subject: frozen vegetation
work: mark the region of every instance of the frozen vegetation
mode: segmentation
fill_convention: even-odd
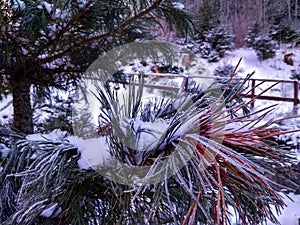
[[[282,55],[290,49],[284,49],[278,50],[275,58],[269,59],[262,62],[258,60],[254,50],[245,49],[238,49],[228,53],[219,63],[207,63],[209,70],[206,75],[210,76],[218,66],[227,64],[236,65],[239,59],[242,58],[242,62],[238,69],[239,76],[244,77],[251,72],[255,71],[253,78],[276,79],[290,79],[291,73],[291,67],[282,62]],[[48,134],[36,134],[27,136],[27,141],[57,141],[65,139],[71,144],[77,146],[81,155],[77,162],[78,167],[82,170],[93,168],[99,165],[109,167],[111,162],[111,157],[107,143],[104,137],[84,139],[80,137],[68,135],[64,132],[56,130]],[[126,126],[131,123],[134,131],[150,129],[155,135],[145,132],[140,132],[140,142],[136,143],[137,148],[149,149],[158,144],[158,141],[167,128],[168,124],[164,121],[158,120],[151,124],[142,120],[128,121],[124,119],[121,125],[122,132],[126,135]],[[291,194],[288,195],[291,199],[285,198],[286,206],[277,219],[283,224],[298,225],[300,202],[299,195]],[[255,105],[256,109],[276,104],[274,111],[267,115],[266,120],[292,115],[293,116],[298,115],[298,108],[294,108],[292,103],[273,102],[261,100],[256,100]],[[0,106],[1,124],[4,125],[12,120],[12,109],[11,96],[8,96],[2,101]],[[284,86],[283,85],[267,91],[266,95],[287,96],[291,96],[293,90],[290,85]],[[299,145],[300,141],[300,132],[295,132],[291,135],[281,135],[280,140],[288,140],[290,144],[294,145],[300,161]],[[54,217],[61,213],[61,208],[56,204],[42,210],[40,215],[47,217]],[[299,131],[300,119],[296,118],[292,118],[283,122],[280,126]],[[173,137],[181,136],[186,130],[190,129],[193,119],[177,130]],[[296,65],[300,64],[300,50],[296,49],[292,49],[295,56],[294,59]],[[2,157],[6,156],[10,150],[5,145],[1,144],[0,149]],[[134,72],[142,67],[137,68],[124,67],[125,72]],[[178,78],[172,85],[179,87],[183,80]],[[265,83],[260,86],[261,91],[269,87],[269,84]],[[135,159],[137,163],[141,163],[141,158],[137,154]],[[233,215],[231,219],[232,223],[235,224],[236,217]],[[161,85],[167,85],[169,80],[165,80]],[[34,154],[31,157],[32,161],[38,156]],[[147,67],[145,73],[153,72]],[[237,128],[228,126],[228,130]],[[296,66],[295,70],[300,70]],[[0,173],[3,169],[4,168],[0,168]],[[267,222],[268,225],[273,223]]]

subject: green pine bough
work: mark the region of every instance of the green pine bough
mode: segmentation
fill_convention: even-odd
[[[234,80],[232,76],[227,83],[213,83],[206,91],[180,92],[175,98],[162,99],[146,104],[142,97],[144,82],[142,74],[137,85],[130,80],[122,104],[109,85],[99,85],[95,94],[103,106],[101,114],[106,124],[110,125],[110,131],[106,136],[107,147],[112,158],[132,169],[137,169],[140,173],[131,175],[141,183],[122,183],[110,178],[117,174],[120,180],[125,179],[125,173],[112,171],[110,177],[102,174],[98,168],[81,169],[77,166],[81,151],[67,139],[35,141],[20,137],[16,139],[7,158],[1,163],[2,171],[0,175],[0,220],[3,225],[64,224],[80,225],[89,224],[196,224],[227,224],[233,211],[241,224],[258,224],[268,220],[278,224],[272,208],[279,212],[285,205],[283,198],[277,191],[284,188],[272,181],[271,177],[279,171],[285,170],[294,159],[288,151],[277,143],[276,139],[279,135],[287,132],[273,126],[277,121],[264,121],[264,117],[271,112],[271,107],[255,112],[247,109],[253,100],[242,100],[236,97],[246,90],[249,77],[245,80]],[[151,143],[144,143],[142,139],[146,135],[153,138]],[[158,131],[157,124],[165,128]],[[142,125],[149,124],[148,128]],[[142,169],[148,170],[143,173]]]

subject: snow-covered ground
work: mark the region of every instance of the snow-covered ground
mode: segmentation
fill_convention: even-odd
[[[12,119],[13,111],[12,100],[12,96],[10,95],[6,96],[8,97],[3,97],[3,99],[0,103],[0,125],[6,124],[10,122],[9,121],[13,120]]]
[[[299,225],[300,217],[300,195],[289,194],[290,199],[286,197],[284,198],[286,206],[282,212],[282,214],[278,216],[278,218],[279,222],[283,225]],[[273,225],[273,223],[269,222],[268,221],[267,225]]]

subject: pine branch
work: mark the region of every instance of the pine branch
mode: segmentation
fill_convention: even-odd
[[[68,21],[68,23],[57,32],[54,39],[48,39],[48,40],[47,44],[40,47],[33,55],[34,58],[36,58],[41,54],[43,50],[51,47],[51,45],[54,45],[58,43],[63,35],[65,35],[66,32],[70,30],[72,25],[74,25],[77,21],[79,17],[83,15],[91,4],[92,4],[93,0],[88,0],[83,8],[80,9],[72,19]],[[51,61],[52,61],[57,58],[61,58],[59,57],[54,57]],[[48,60],[47,62],[49,62]]]

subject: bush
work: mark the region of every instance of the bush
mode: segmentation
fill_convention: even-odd
[[[208,59],[209,62],[218,62],[220,59],[219,53],[215,50],[214,50],[210,44],[211,43],[205,42],[204,42],[199,45],[199,51],[202,57],[203,58]]]
[[[249,27],[248,34],[245,39],[246,46],[248,47],[252,47],[254,43],[256,38],[258,38],[261,32],[261,27],[259,23],[257,22],[255,23],[251,26]]]
[[[233,34],[224,27],[217,27],[204,32],[203,35],[203,41],[200,45],[199,47],[199,51],[202,57],[207,59],[211,62],[215,62],[219,61],[219,59],[224,57],[226,51],[232,49],[233,45],[232,40],[233,42]]]
[[[207,41],[211,44],[212,48],[218,52],[220,57],[224,57],[226,50],[231,50],[233,46],[233,38],[234,36],[227,28],[223,27],[218,27],[214,28],[210,31],[206,32],[205,37]]]
[[[246,42],[247,47],[252,47],[256,52],[259,60],[263,60],[274,57],[276,53],[275,48],[276,50],[276,41],[273,40],[273,36],[262,34],[262,29],[259,23],[255,22],[252,26],[249,27],[248,34],[245,39],[245,44]]]
[[[291,74],[290,79],[292,79],[300,81],[300,71],[298,70],[291,70]]]
[[[263,36],[260,36],[255,39],[252,47],[254,48],[257,54],[259,60],[261,60],[261,61],[266,59],[273,58],[276,54],[276,45],[275,41],[271,39],[272,38],[266,35],[261,35]]]
[[[229,64],[224,64],[223,66],[219,66],[215,69],[214,74],[215,76],[220,77],[230,77],[232,74],[234,70],[234,66],[233,66]]]
[[[286,25],[273,25],[272,27],[271,25],[269,32],[269,36],[274,40],[279,41],[284,43],[288,43],[291,42],[300,36],[299,32],[291,28],[290,26]]]

